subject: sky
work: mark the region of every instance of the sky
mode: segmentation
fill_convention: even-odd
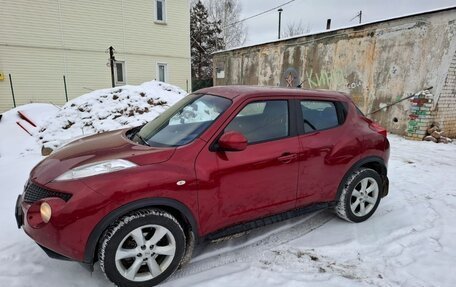
[[[301,21],[304,27],[312,32],[324,31],[326,27],[326,20],[330,17],[332,20],[331,29],[349,26],[358,24],[358,18],[352,20],[362,9],[362,23],[364,23],[432,10],[447,7],[456,6],[456,0],[343,0],[294,0],[294,1],[282,7],[282,33],[286,29],[287,25]],[[245,45],[249,45],[276,40],[278,35],[278,13],[276,8],[275,10],[246,21],[244,23],[248,30],[247,39]],[[251,16],[290,1],[291,0],[240,0],[242,7],[241,19]]]

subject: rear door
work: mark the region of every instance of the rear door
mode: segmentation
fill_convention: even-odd
[[[245,150],[232,152],[204,149],[197,158],[195,167],[200,185],[199,198],[200,221],[204,223],[203,232],[211,232],[226,226],[258,218],[291,209],[295,207],[297,190],[299,141],[296,135],[295,116],[289,106],[288,100],[280,99],[251,100],[241,105],[224,126],[220,133],[230,131],[237,131],[243,134],[248,140],[248,145]]]
[[[300,99],[297,104],[298,108],[298,119],[299,141],[301,148],[299,155],[299,179],[297,199],[297,206],[303,206],[311,203],[332,201],[344,172],[342,167],[352,158],[352,153],[355,154],[355,150],[350,150],[353,146],[353,139],[347,140],[343,125],[344,119],[342,103],[330,100],[310,99]]]

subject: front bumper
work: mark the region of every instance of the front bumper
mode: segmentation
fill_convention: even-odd
[[[18,195],[15,208],[15,216],[17,225],[19,229],[24,225],[24,213],[21,205],[22,199],[22,195]],[[71,259],[55,252],[37,243],[50,258],[58,259],[63,260],[71,260]]]
[[[22,200],[22,195],[18,195],[15,208],[15,216],[17,225],[19,229],[24,225],[24,212],[23,212],[21,204]],[[74,261],[74,260],[56,252],[37,243],[37,244],[50,258],[67,261]],[[93,264],[84,263],[82,262],[78,262],[83,267],[87,270],[91,272],[93,271]]]
[[[72,194],[71,199],[67,202],[60,206],[53,206],[52,203],[56,198],[49,197],[38,200],[34,202],[24,201],[25,197],[25,193],[17,197],[15,208],[15,217],[18,228],[23,228],[24,232],[30,237],[52,258],[83,262],[85,249],[89,236],[96,224],[104,215],[106,206],[108,202],[105,197],[93,191],[84,184],[80,182],[72,182],[71,185],[65,186],[55,183],[40,186],[55,192],[61,191]],[[53,208],[51,220],[47,223],[34,224],[30,217],[37,216],[32,212],[44,201],[48,202]]]
[[[15,216],[17,225],[20,230],[22,228],[21,227],[25,225],[24,218],[24,212],[22,206],[22,195],[18,195],[15,208]],[[52,250],[44,246],[37,243],[38,246],[42,248],[45,253],[51,258],[62,260],[71,261],[71,259]]]

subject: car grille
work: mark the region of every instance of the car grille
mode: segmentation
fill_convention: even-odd
[[[54,191],[49,190],[39,186],[33,183],[29,182],[26,187],[25,189],[24,198],[24,202],[31,203],[33,203],[44,198],[48,198],[55,197],[63,199],[64,201],[68,201],[71,197],[72,196],[71,194]]]

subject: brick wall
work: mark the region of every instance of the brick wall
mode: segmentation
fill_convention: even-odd
[[[422,140],[426,133],[427,128],[432,124],[435,113],[431,111],[433,104],[434,96],[428,90],[424,90],[415,94],[410,100],[409,119],[407,127],[406,136],[408,139],[417,140]]]
[[[448,72],[445,79],[445,83],[443,87],[442,92],[440,93],[435,112],[435,121],[439,124],[441,129],[445,132],[446,136],[453,138],[456,138],[456,52],[455,52],[452,59]]]

